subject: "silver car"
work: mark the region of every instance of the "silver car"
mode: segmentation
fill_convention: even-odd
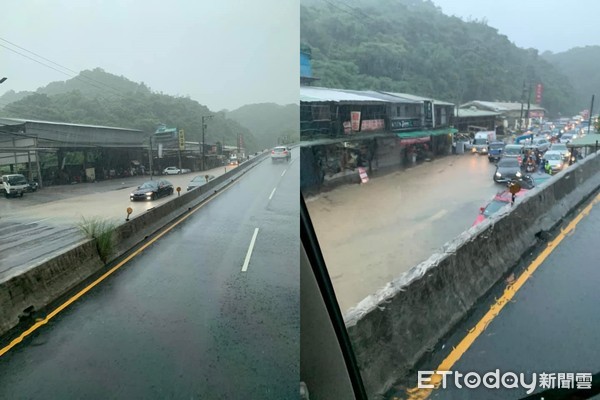
[[[538,152],[544,153],[545,152],[549,149],[551,143],[545,138],[543,137],[537,137],[532,139],[531,144],[530,144],[525,147],[528,149],[532,149]]]
[[[565,143],[553,143],[550,148],[549,151],[556,151],[560,152],[563,158],[563,159],[567,160],[570,156],[570,152]]]
[[[560,143],[568,143],[572,140],[574,139],[574,135],[569,133],[566,133],[562,135],[560,139]]]
[[[565,166],[565,161],[560,151],[548,151],[543,156],[544,160],[549,164],[551,168],[553,173],[561,171]]]
[[[277,146],[272,150],[271,154],[271,158],[273,163],[281,161],[290,162],[291,158],[291,149],[285,146]]]

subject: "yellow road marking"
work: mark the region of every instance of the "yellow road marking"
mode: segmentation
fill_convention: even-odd
[[[13,340],[5,347],[0,350],[0,357],[9,351],[18,344],[22,342],[29,335],[50,321],[54,317],[89,291],[125,264],[138,255],[149,246],[159,239],[204,206],[209,203],[236,184],[240,180],[238,179],[205,202],[197,206],[181,218],[142,246],[97,279],[50,313],[43,319],[37,321],[36,323]]]
[[[572,233],[577,225],[583,218],[589,214],[594,205],[600,202],[600,193],[590,203],[556,236],[517,279],[507,285],[503,295],[493,304],[489,310],[476,325],[473,329],[469,330],[467,334],[462,340],[450,353],[437,368],[436,371],[449,371],[487,327],[506,305],[511,301],[518,291],[537,269],[562,241],[568,235]],[[407,390],[408,400],[423,400],[428,398],[434,389],[421,389],[417,387]],[[438,374],[433,374],[427,384],[434,385],[434,388],[439,388],[442,381],[442,375]]]

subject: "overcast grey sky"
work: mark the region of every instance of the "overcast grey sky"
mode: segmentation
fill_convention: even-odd
[[[488,25],[497,29],[500,34],[504,34],[519,47],[539,49],[540,53],[548,50],[556,53],[565,51],[575,47],[583,47],[587,45],[600,45],[600,25],[597,20],[600,15],[600,0],[450,0],[432,0],[434,4],[438,5],[445,14],[465,18],[481,19],[485,17],[488,21]]]
[[[299,83],[299,0],[169,0],[20,0],[6,5],[0,13],[0,37],[33,52],[76,71],[98,67],[136,82],[144,82],[154,90],[173,95],[187,95],[215,111],[225,108],[232,110],[245,104],[268,102],[283,104],[298,103]],[[34,90],[53,81],[70,79],[69,77],[12,52],[0,46],[0,77],[5,76],[9,79],[0,86],[0,95],[9,90]],[[0,40],[0,45],[24,52]]]

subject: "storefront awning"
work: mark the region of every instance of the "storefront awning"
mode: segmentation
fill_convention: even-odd
[[[446,129],[426,130],[420,131],[404,132],[395,134],[400,138],[403,139],[418,138],[431,136],[446,135],[456,133],[459,131],[453,128],[444,128]]]
[[[600,134],[596,133],[590,133],[579,138],[575,139],[568,143],[567,142],[567,147],[572,148],[599,146],[600,148]]]

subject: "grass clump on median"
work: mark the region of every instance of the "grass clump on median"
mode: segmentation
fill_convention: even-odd
[[[115,249],[115,244],[114,234],[116,227],[116,223],[98,218],[87,219],[83,217],[81,222],[78,224],[78,228],[90,239],[95,239],[98,253],[102,261],[106,263],[109,258],[113,253]]]

